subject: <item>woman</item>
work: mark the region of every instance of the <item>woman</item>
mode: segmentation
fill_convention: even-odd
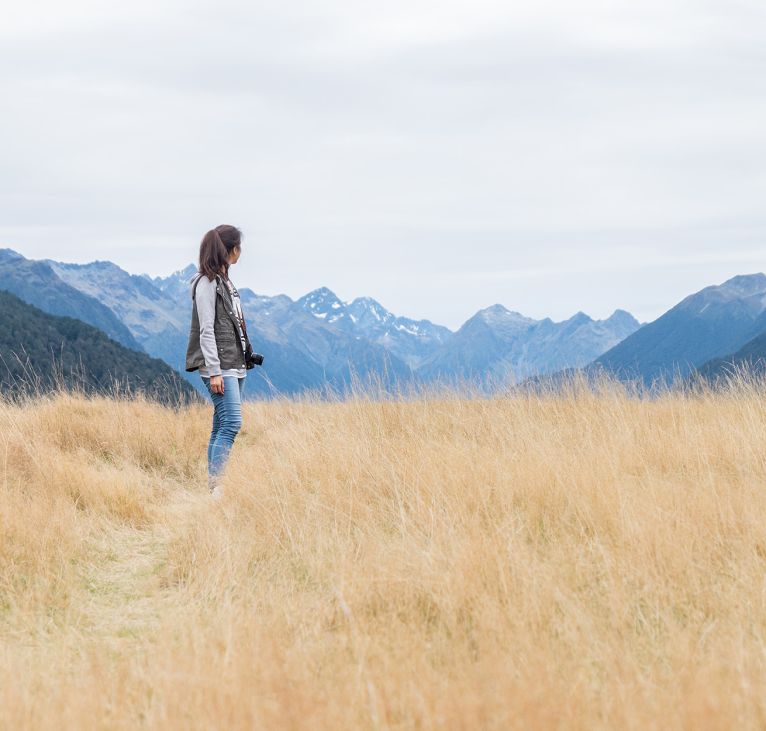
[[[199,271],[191,282],[192,320],[186,359],[186,371],[191,372],[198,370],[213,402],[214,408],[212,428],[207,452],[209,489],[215,498],[220,497],[220,477],[228,460],[229,454],[242,423],[241,406],[247,368],[255,366],[238,292],[229,278],[229,267],[238,262],[241,252],[241,231],[234,226],[220,225],[206,233],[201,242],[199,257]]]

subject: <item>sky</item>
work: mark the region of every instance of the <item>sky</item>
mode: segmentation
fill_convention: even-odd
[[[82,262],[107,258],[133,273],[168,274],[195,260],[203,233],[221,222],[244,230],[243,252],[231,279],[260,293],[296,297],[324,285],[344,300],[370,295],[398,315],[428,319],[455,329],[482,307],[499,303],[530,316],[564,319],[582,310],[599,319],[622,307],[643,321],[652,320],[692,291],[739,274],[766,270],[766,3],[761,0],[422,0],[290,2],[162,0],[109,3],[91,0],[0,2],[0,244],[30,257]]]

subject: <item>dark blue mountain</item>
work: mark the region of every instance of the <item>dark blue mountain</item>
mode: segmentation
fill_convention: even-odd
[[[640,379],[645,383],[668,382],[687,377],[695,368],[715,359],[735,353],[747,342],[766,330],[766,275],[759,273],[734,277],[720,285],[708,287],[688,297],[652,323],[648,324],[596,359],[595,366],[624,379]]]
[[[712,383],[731,377],[737,374],[752,374],[762,376],[766,371],[766,327],[764,332],[749,341],[736,352],[721,358],[712,359],[699,367],[693,376],[701,377]]]

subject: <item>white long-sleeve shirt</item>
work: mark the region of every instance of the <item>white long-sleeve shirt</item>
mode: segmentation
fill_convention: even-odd
[[[206,275],[198,275],[199,281],[196,291],[197,310],[200,327],[200,346],[205,362],[199,369],[200,377],[208,377],[220,375],[241,378],[246,377],[246,368],[221,369],[217,348],[214,329],[216,302],[216,280],[210,281]],[[232,297],[238,317],[243,317],[238,295]],[[192,288],[197,278],[192,281]]]

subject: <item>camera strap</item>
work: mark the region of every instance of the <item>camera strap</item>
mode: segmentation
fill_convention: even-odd
[[[239,293],[229,279],[224,279],[219,277],[223,286],[221,290],[221,296],[228,295],[228,305],[225,300],[224,303],[237,329],[241,341],[243,358],[247,352],[247,343],[246,326],[242,309]]]

